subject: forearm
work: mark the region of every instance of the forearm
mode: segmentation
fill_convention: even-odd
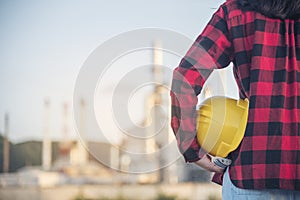
[[[202,152],[196,138],[196,107],[198,99],[195,92],[195,87],[182,75],[183,71],[179,68],[175,69],[173,77],[174,77],[172,87],[171,96],[172,108],[171,112],[172,114],[171,125],[177,140],[179,149],[182,154],[187,162],[194,162],[202,158],[202,156],[206,154]]]

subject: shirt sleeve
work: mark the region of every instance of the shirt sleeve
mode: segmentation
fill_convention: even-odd
[[[232,59],[231,58],[232,50],[226,17],[227,16],[226,9],[221,6],[214,14],[209,22],[203,31],[193,44],[181,61],[178,67],[173,72],[172,86],[170,94],[171,96],[171,126],[176,137],[179,149],[183,155],[186,162],[194,162],[202,158],[202,156],[206,154],[201,148],[197,142],[196,135],[196,108],[198,100],[197,96],[200,94],[205,81],[213,70],[217,68],[222,68],[228,66]]]

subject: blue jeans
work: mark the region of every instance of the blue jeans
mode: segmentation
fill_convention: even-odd
[[[228,169],[227,169],[224,175],[223,181],[222,194],[222,199],[225,200],[300,200],[300,192],[298,191],[277,190],[256,190],[240,189],[233,185],[229,177]]]

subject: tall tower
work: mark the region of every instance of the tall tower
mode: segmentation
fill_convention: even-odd
[[[164,100],[164,97],[166,92],[164,87],[163,68],[162,69],[163,62],[163,58],[162,45],[159,41],[155,41],[153,51],[153,61],[154,67],[153,74],[153,78],[155,85],[153,96],[154,98],[153,112],[154,114],[152,122],[154,127],[155,140],[156,146],[156,152],[158,152],[159,174],[159,182],[168,182],[168,176],[166,168],[164,166],[167,161],[168,156],[165,151],[163,151],[164,147],[168,144],[168,133],[166,132],[166,128],[164,122],[168,119],[164,112],[163,108],[166,107]]]
[[[87,164],[88,160],[88,153],[84,145],[87,145],[86,136],[86,104],[83,98],[80,101],[80,121],[79,128],[80,136],[77,143],[78,151],[78,164],[83,165]]]
[[[161,90],[163,78],[162,74],[163,75],[161,67],[163,56],[162,58],[161,44],[158,40],[153,43],[153,58],[152,56],[153,62],[153,74],[154,90],[148,97],[146,101],[146,112],[149,112],[147,119],[146,117],[147,134],[146,147],[146,151],[149,155],[150,154],[156,151],[160,147],[159,140],[161,140],[156,137],[159,126],[158,112],[158,108],[161,103]],[[149,136],[154,136],[152,137]]]
[[[5,113],[5,119],[4,136],[3,153],[3,171],[4,173],[8,173],[9,171],[9,142],[8,138],[9,130],[9,118],[8,113]]]
[[[173,156],[177,153],[172,151],[176,149],[176,147],[170,149],[170,145],[174,139],[174,136],[171,129],[169,125],[170,117],[170,104],[169,91],[167,87],[164,79],[163,56],[162,45],[159,41],[154,42],[153,55],[153,61],[154,67],[153,74],[153,78],[155,85],[153,96],[153,114],[153,118],[152,122],[154,127],[155,140],[156,148],[156,152],[159,152],[158,160],[159,164],[159,181],[166,183],[174,183],[178,181],[177,174],[177,168],[175,164],[168,167],[166,167],[172,160]]]
[[[50,130],[50,101],[47,97],[44,101],[45,114],[44,131],[43,144],[42,161],[42,166],[44,170],[49,170],[51,166],[51,149]]]
[[[162,46],[161,42],[157,41],[155,41],[153,45],[153,62],[154,66],[153,71],[153,77],[155,85],[155,90],[156,94],[158,94],[162,92],[160,91],[163,83],[163,71],[162,67],[163,61]]]
[[[59,145],[59,151],[60,157],[64,157],[64,159],[68,159],[68,162],[70,162],[70,151],[72,144],[72,143],[69,138],[69,108],[68,103],[64,103],[63,105],[63,109],[62,118],[63,116],[62,125],[62,136],[63,136],[62,140]]]

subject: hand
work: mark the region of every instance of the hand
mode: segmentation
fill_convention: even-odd
[[[212,162],[211,161],[211,157],[210,159],[209,155],[206,155],[202,157],[203,158],[195,162],[198,166],[202,167],[202,168],[211,172],[221,173],[225,170],[224,169],[219,167]]]

